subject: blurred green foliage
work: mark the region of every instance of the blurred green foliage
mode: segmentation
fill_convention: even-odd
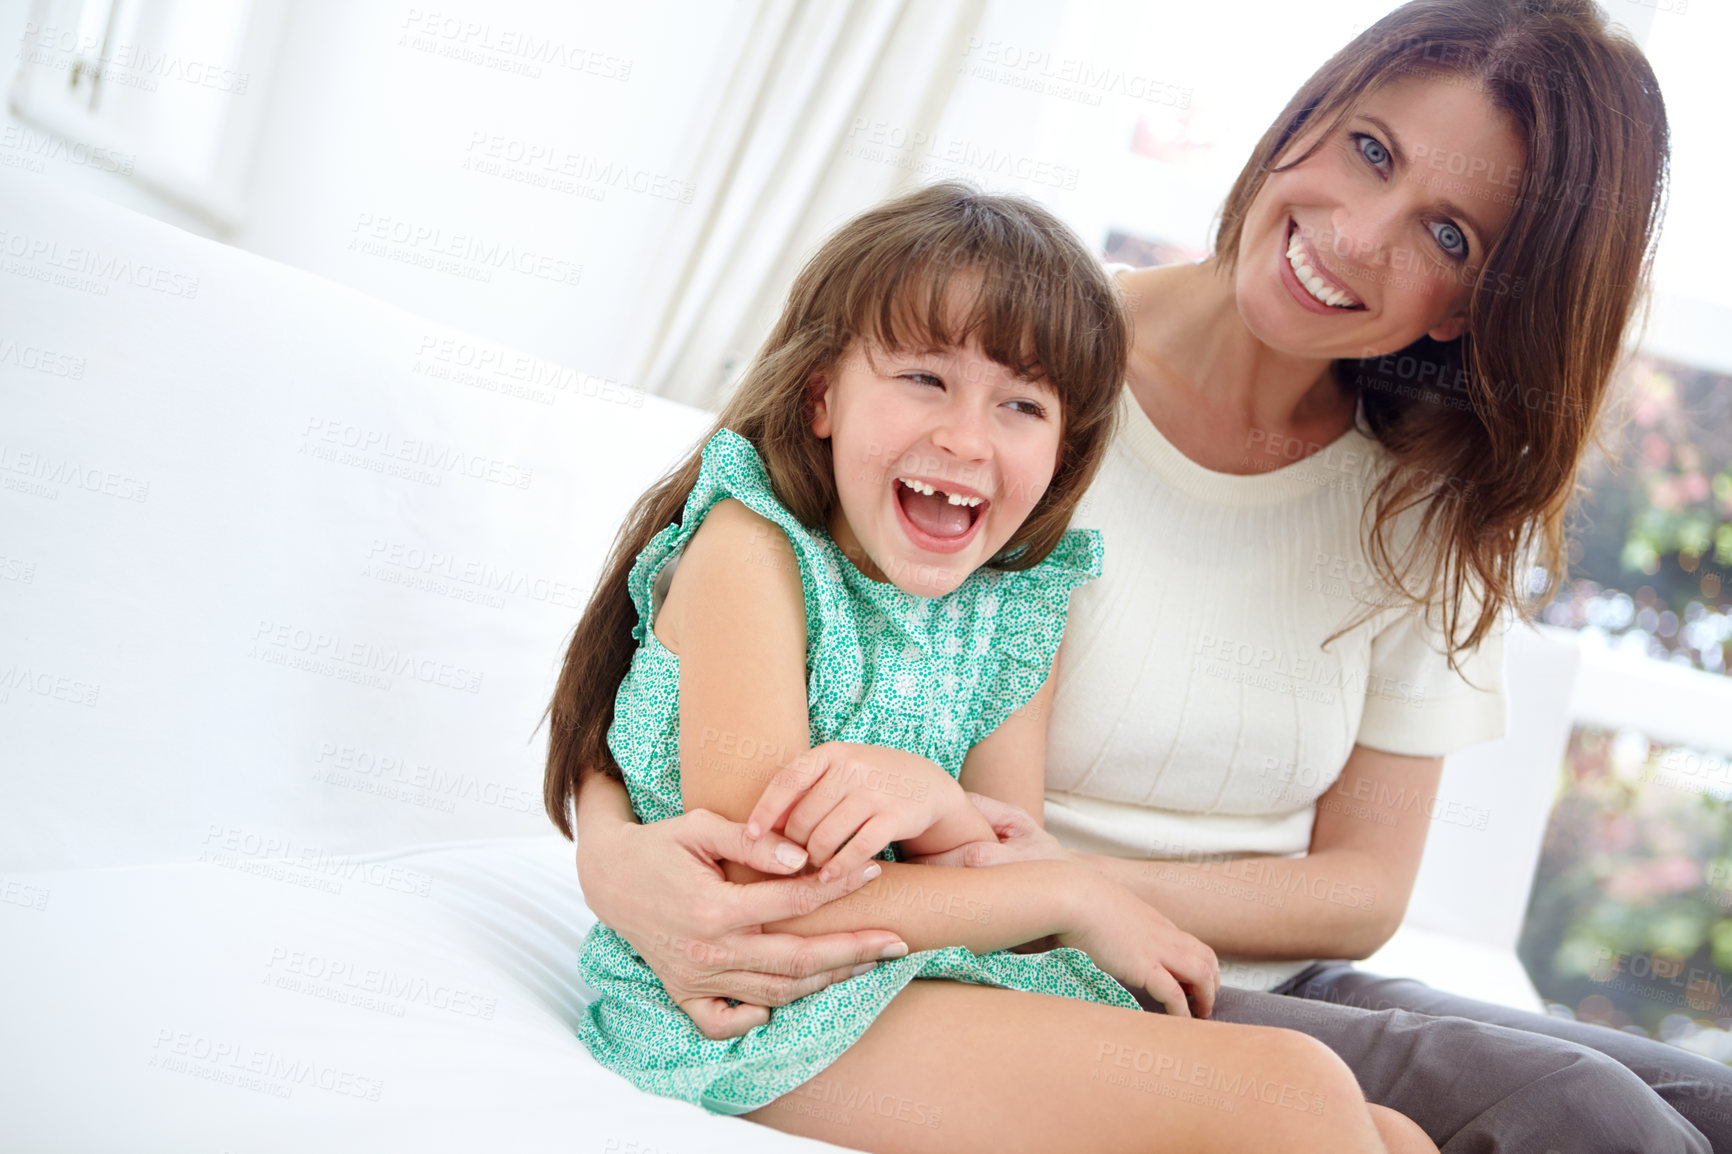
[[[1558,1012],[1658,1036],[1725,1061],[1732,1059],[1732,757],[1732,724],[1723,750],[1653,747],[1642,734],[1579,728],[1570,741],[1518,951],[1537,988]],[[1732,377],[1641,358],[1627,375],[1625,421],[1607,436],[1614,458],[1599,457],[1585,468],[1571,526],[1570,576],[1541,615],[1550,623],[1597,633],[1608,643],[1724,676],[1732,648]]]
[[[1543,996],[1581,1018],[1660,1035],[1722,1030],[1732,1025],[1732,803],[1732,760],[1694,750],[1650,745],[1640,734],[1583,727],[1573,735],[1543,849],[1518,952]]]

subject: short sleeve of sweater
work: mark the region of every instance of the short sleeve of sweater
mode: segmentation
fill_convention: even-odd
[[[1440,756],[1502,736],[1507,730],[1507,701],[1504,672],[1504,642],[1509,620],[1501,619],[1474,650],[1460,657],[1459,671],[1451,670],[1435,615],[1413,607],[1402,614],[1373,638],[1363,712],[1356,743],[1381,751],[1412,756]]]

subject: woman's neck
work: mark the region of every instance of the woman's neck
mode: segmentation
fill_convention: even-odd
[[[1267,459],[1294,460],[1291,451],[1261,452],[1296,437],[1304,444],[1324,445],[1352,426],[1354,395],[1337,380],[1330,360],[1298,357],[1268,347],[1249,330],[1238,310],[1232,278],[1219,270],[1212,258],[1200,263],[1139,270],[1122,279],[1133,301],[1135,338],[1127,380],[1140,406],[1167,438],[1200,465],[1226,472],[1257,472],[1274,466]]]

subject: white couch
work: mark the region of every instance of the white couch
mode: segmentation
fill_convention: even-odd
[[[29,178],[0,173],[0,1016],[0,1145],[20,1151],[614,1151],[831,1149],[638,1092],[591,1061],[572,1031],[588,993],[573,977],[573,953],[589,925],[569,848],[541,812],[539,722],[566,638],[627,502],[701,434],[707,417],[437,326],[353,291]],[[1446,968],[1469,992],[1522,991],[1507,968],[1564,724],[1561,705],[1532,711],[1540,765],[1488,746],[1451,773],[1451,789],[1499,796],[1488,831],[1441,823],[1406,941],[1476,960]],[[1556,696],[1558,676],[1513,688]],[[1539,802],[1506,800],[1518,778]]]

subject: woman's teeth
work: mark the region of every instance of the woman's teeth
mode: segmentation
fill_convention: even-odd
[[[1360,304],[1356,299],[1331,287],[1306,262],[1306,254],[1297,229],[1291,233],[1287,255],[1290,264],[1298,280],[1314,298],[1327,305],[1342,308],[1352,308]]]
[[[956,493],[946,493],[947,504],[971,507],[979,506],[984,498],[967,496]],[[901,482],[917,492],[930,496],[940,492],[934,486],[908,478],[899,478]]]

